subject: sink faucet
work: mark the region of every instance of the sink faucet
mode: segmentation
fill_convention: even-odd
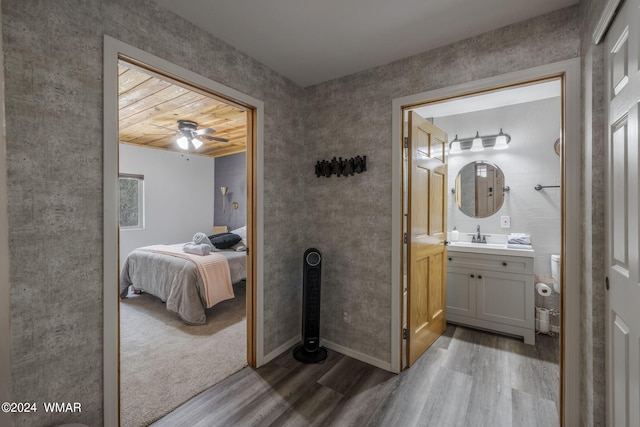
[[[477,230],[476,241],[477,243],[481,243],[482,242],[482,238],[480,230],[480,225],[477,225]],[[485,242],[486,244],[486,240],[485,238]]]

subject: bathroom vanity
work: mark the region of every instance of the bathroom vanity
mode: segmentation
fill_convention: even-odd
[[[535,254],[533,250],[510,249],[504,244],[453,242],[448,248],[447,293],[446,302],[446,318],[447,322],[523,337],[526,344],[535,345],[535,323],[534,280],[533,267]]]

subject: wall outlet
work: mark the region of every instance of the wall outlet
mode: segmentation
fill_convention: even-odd
[[[350,316],[348,312],[347,311],[343,311],[343,322],[350,324],[351,323],[350,318]]]
[[[510,228],[510,216],[501,216],[501,222],[500,220],[501,228]]]

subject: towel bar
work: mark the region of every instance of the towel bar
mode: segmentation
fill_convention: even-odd
[[[537,184],[534,188],[535,190],[540,191],[541,189],[548,188],[558,188],[562,186],[558,185],[555,185],[543,186],[539,184]]]

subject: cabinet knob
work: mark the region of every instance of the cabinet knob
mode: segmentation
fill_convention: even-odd
[[[503,266],[507,266],[507,263],[505,262],[502,263]]]
[[[450,257],[447,259],[450,261],[452,261],[452,258]]]
[[[482,276],[480,275],[477,277],[480,279],[482,279]]]
[[[469,276],[472,278],[476,277],[472,274]]]

